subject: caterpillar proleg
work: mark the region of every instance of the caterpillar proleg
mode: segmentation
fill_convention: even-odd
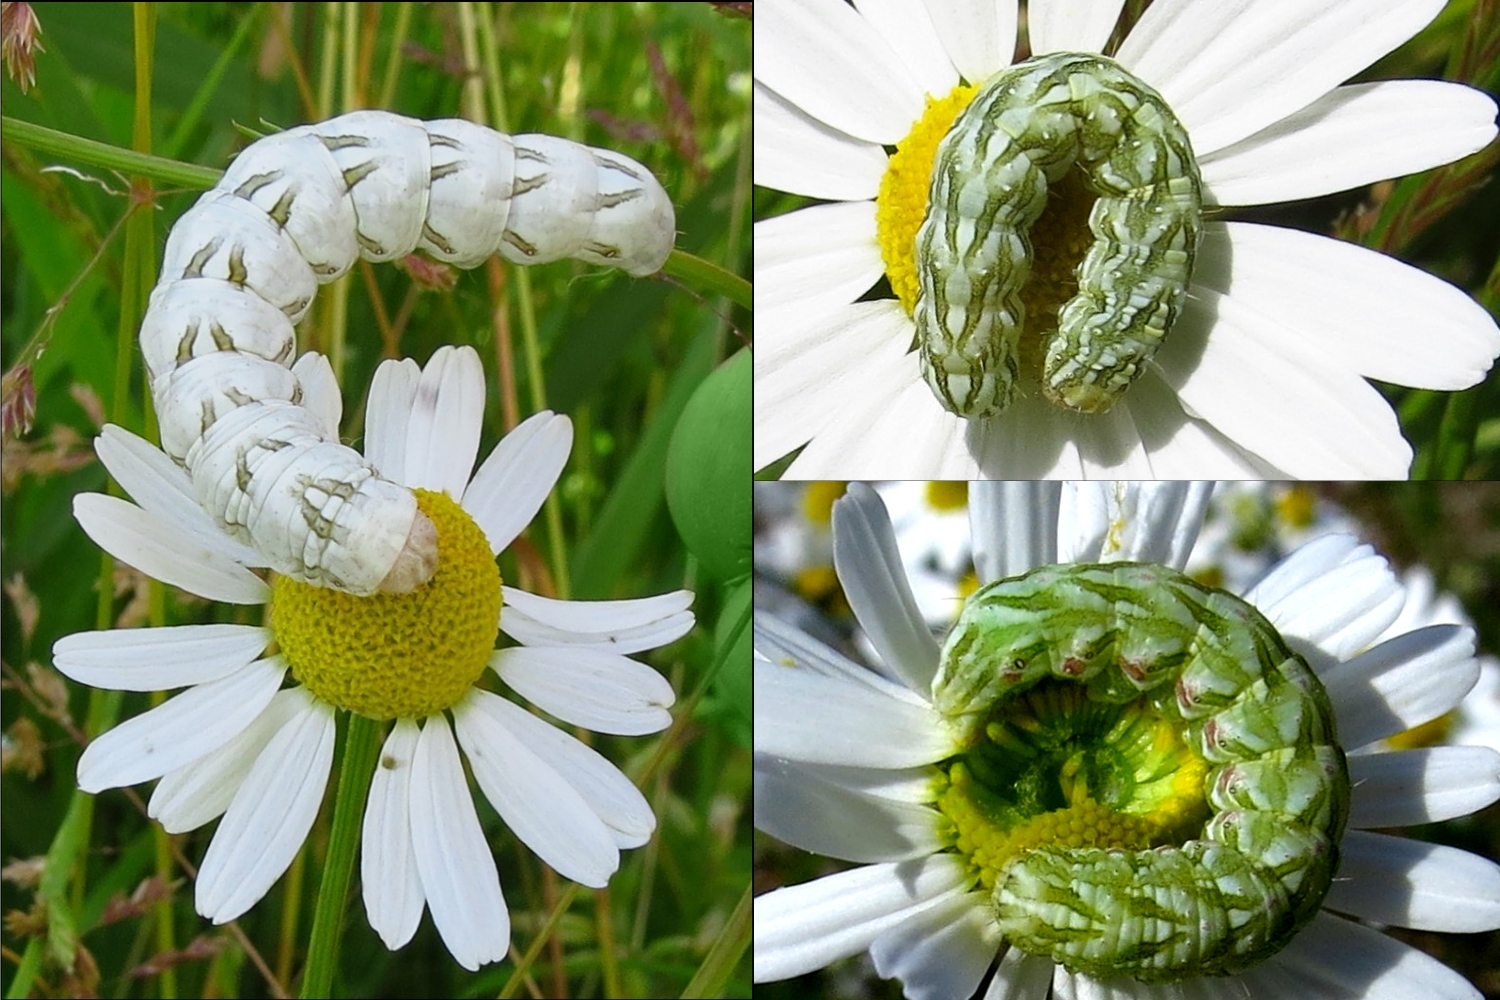
[[[217,184],[178,221],[168,237],[160,278],[141,326],[140,340],[165,450],[189,472],[196,498],[223,529],[251,545],[271,568],[285,575],[357,594],[412,590],[432,575],[436,537],[409,489],[386,480],[366,459],[337,441],[337,428],[302,406],[303,377],[327,361],[290,362],[296,350],[295,326],[312,303],[317,287],[346,273],[358,257],[385,262],[419,250],[460,267],[473,268],[495,254],[529,265],[572,257],[644,277],[660,269],[675,242],[675,216],[667,194],[647,169],[627,157],[546,135],[508,135],[459,119],[424,122],[381,111],[359,111],[257,140],[238,156]]]
[[[965,417],[984,417],[1000,412],[1016,398],[1024,336],[1038,336],[1042,393],[1060,406],[1086,412],[1107,411],[1141,373],[1182,309],[1201,233],[1201,181],[1187,133],[1158,94],[1106,56],[1055,52],[1023,62],[994,75],[955,121],[936,153],[926,216],[917,234],[918,295],[913,314],[923,375],[944,408]],[[1042,329],[1029,331],[1021,292],[1032,272],[1031,230],[1047,205],[1049,189],[1077,164],[1097,198],[1088,219],[1094,241],[1076,270],[1078,292],[1062,305],[1052,329],[1044,316],[1031,318]]]
[[[1159,980],[1239,971],[1277,952],[1318,910],[1332,882],[1350,799],[1349,777],[1328,697],[1311,669],[1251,605],[1163,566],[1126,563],[1048,566],[982,588],[969,599],[944,646],[933,690],[937,709],[972,732],[985,732],[1017,697],[1040,684],[1063,684],[1086,706],[1142,704],[1153,726],[1170,731],[1200,764],[1198,793],[1208,817],[1195,837],[1140,849],[1046,844],[1019,851],[1000,864],[991,899],[998,928],[1012,944],[1092,975]],[[1107,754],[1094,772],[1103,808],[1130,811],[1128,790],[1140,776],[1109,771]],[[1074,757],[1075,778],[1099,762]]]

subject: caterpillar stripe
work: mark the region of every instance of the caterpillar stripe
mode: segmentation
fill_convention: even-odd
[[[913,315],[923,376],[945,409],[966,417],[985,417],[1002,411],[1016,398],[1024,337],[1037,339],[1041,377],[1042,393],[1060,406],[1087,412],[1106,412],[1141,374],[1182,308],[1201,233],[1201,180],[1186,131],[1160,96],[1110,58],[1061,52],[1024,61],[990,78],[938,146],[925,217],[916,242],[918,293]],[[1021,294],[1033,267],[1030,231],[1047,206],[1048,192],[1076,163],[1096,197],[1088,222],[1094,241],[1076,270],[1078,292],[1060,308],[1053,327],[1029,330]],[[1033,328],[1051,318],[1032,317]]]
[[[251,545],[272,569],[295,578],[359,594],[411,590],[431,576],[436,553],[434,533],[409,489],[386,480],[372,464],[337,440],[337,427],[301,405],[305,378],[331,378],[325,361],[308,356],[292,368],[296,324],[310,307],[318,286],[344,274],[360,256],[382,262],[420,251],[466,269],[497,254],[514,263],[535,264],[571,257],[645,276],[659,270],[673,246],[675,221],[670,199],[648,170],[623,155],[544,135],[508,135],[459,119],[424,122],[380,111],[360,111],[263,138],[243,150],[224,175],[174,226],[167,241],[160,277],[139,332],[165,451],[187,469],[198,501],[225,530]]]
[[[991,899],[999,928],[1013,944],[1089,974],[1156,980],[1239,971],[1276,952],[1316,913],[1331,884],[1349,806],[1349,778],[1326,693],[1309,667],[1251,605],[1163,566],[1111,563],[1046,567],[989,585],[972,595],[944,646],[934,690],[937,709],[955,720],[978,719],[1040,682],[1053,677],[1082,685],[1090,702],[1121,704],[1147,698],[1155,711],[1179,728],[1185,744],[1210,764],[1203,790],[1212,813],[1200,836],[1182,844],[1137,851],[1049,845],[1020,852],[1002,866]]]

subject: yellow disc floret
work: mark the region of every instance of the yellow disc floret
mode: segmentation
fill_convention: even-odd
[[[973,99],[978,90],[975,86],[960,85],[943,98],[928,97],[925,111],[889,159],[876,201],[876,228],[886,272],[893,290],[908,314],[912,313],[917,297],[917,281],[914,255],[916,235],[926,213],[930,183],[937,146],[950,129],[957,116]]]
[[[432,580],[409,593],[361,597],[279,576],[274,582],[271,622],[277,641],[297,680],[321,700],[374,719],[422,718],[454,705],[480,676],[494,648],[502,603],[500,574],[484,532],[448,495],[417,489],[418,507],[437,527],[438,561]]]
[[[1030,851],[1081,848],[1142,850],[1198,837],[1210,813],[1206,796],[1210,765],[1183,737],[1183,720],[1172,711],[1172,701],[1156,702],[1146,697],[1117,702],[1092,699],[1082,684],[1056,679],[1044,681],[998,704],[979,738],[940,769],[933,793],[943,837],[965,864],[976,885],[992,891],[1010,861]]]
[[[1160,831],[1151,818],[1115,811],[1085,795],[1072,805],[1035,815],[1010,827],[985,813],[986,792],[976,787],[970,772],[961,762],[950,770],[948,787],[939,794],[938,807],[952,824],[953,849],[966,860],[971,871],[986,891],[993,890],[1004,863],[1021,853],[1039,847],[1095,847],[1141,849],[1152,845]]]
[[[924,113],[891,154],[876,199],[876,232],[889,284],[908,316],[913,313],[918,295],[916,237],[927,212],[931,180],[938,146],[979,90],[978,86],[960,85],[941,98],[927,97]],[[1031,256],[1030,275],[1020,292],[1027,320],[1018,348],[1024,395],[1040,381],[1043,356],[1040,334],[1057,328],[1059,309],[1078,292],[1077,270],[1095,239],[1087,224],[1096,199],[1076,167],[1052,184],[1044,213],[1026,235]]]

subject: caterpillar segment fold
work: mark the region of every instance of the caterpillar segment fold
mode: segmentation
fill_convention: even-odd
[[[967,418],[984,418],[1004,411],[1021,392],[1022,359],[1036,354],[1034,377],[1048,401],[1066,409],[1094,414],[1109,410],[1142,373],[1182,310],[1202,231],[1202,182],[1187,132],[1158,93],[1110,58],[1093,54],[1053,53],[1028,60],[995,74],[958,116],[935,155],[927,212],[916,238],[918,294],[913,313],[922,374],[944,409]],[[1077,290],[1054,316],[1028,315],[1022,292],[1032,276],[1034,256],[1031,234],[1048,205],[1049,191],[1076,167],[1095,199],[1087,222],[1093,241],[1075,271]]]
[[[648,169],[623,155],[544,135],[509,136],[459,118],[425,122],[381,111],[361,111],[258,139],[239,154],[219,182],[180,219],[169,234],[159,281],[141,326],[140,341],[165,451],[188,471],[197,500],[225,531],[252,546],[273,570],[296,579],[361,595],[411,591],[431,578],[436,562],[436,533],[411,494],[338,439],[337,421],[304,406],[307,361],[294,365],[296,329],[321,285],[344,275],[358,259],[390,261],[418,251],[465,269],[497,255],[516,264],[537,264],[572,258],[646,277],[660,270],[675,243],[675,215],[668,195]]]

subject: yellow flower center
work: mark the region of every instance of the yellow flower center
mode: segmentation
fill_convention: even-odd
[[[811,524],[822,527],[830,525],[833,504],[846,493],[847,483],[843,481],[813,481],[808,483],[802,499],[802,513]]]
[[[998,706],[977,742],[946,764],[936,790],[936,805],[944,817],[951,848],[965,860],[976,883],[989,893],[1007,861],[1027,851],[1044,847],[1102,847],[1135,850],[1184,841],[1197,834],[1211,813],[1204,793],[1209,764],[1182,741],[1178,725],[1157,713],[1147,698],[1121,705],[1090,701],[1082,687],[1063,681],[1045,681]]]
[[[925,111],[890,157],[876,200],[876,231],[888,278],[895,294],[909,315],[913,312],[918,291],[914,253],[917,232],[926,214],[931,177],[937,146],[950,129],[957,116],[974,99],[979,87],[960,85],[943,98],[927,97]]]
[[[944,512],[956,512],[968,510],[968,481],[929,481],[925,487],[925,495],[928,506],[937,511]]]
[[[438,537],[438,566],[431,580],[408,594],[382,594],[360,597],[278,576],[273,583],[271,622],[278,643],[297,680],[323,701],[377,720],[427,717],[455,704],[481,675],[494,648],[502,603],[500,574],[482,529],[446,494],[416,489],[418,508],[432,520]]]
[[[925,218],[934,161],[938,145],[980,88],[961,84],[943,98],[928,97],[924,113],[892,153],[876,199],[876,230],[888,281],[908,316],[914,312],[918,291],[915,249],[917,232]],[[1096,199],[1076,166],[1049,189],[1046,209],[1029,233],[1033,257],[1032,271],[1020,294],[1028,321],[1019,343],[1020,391],[1023,396],[1039,391],[1042,356],[1040,333],[1056,328],[1059,308],[1077,293],[1076,271],[1095,238],[1088,228],[1088,217]]]

